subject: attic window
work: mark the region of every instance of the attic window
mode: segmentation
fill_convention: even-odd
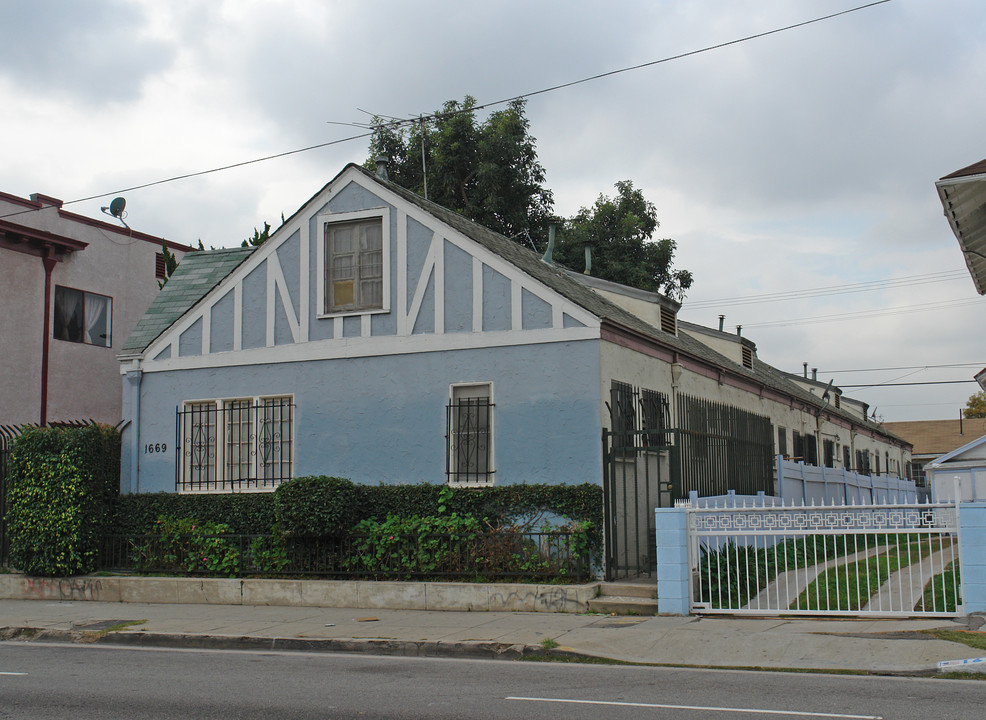
[[[841,400],[840,396],[837,392],[835,395],[835,399],[834,404],[836,409],[840,409],[841,407]]]
[[[156,253],[155,260],[155,277],[158,279],[162,279],[166,277],[166,262],[163,253]]]
[[[671,310],[662,306],[660,310],[661,328],[662,331],[671,335],[676,335],[676,314]]]
[[[389,220],[385,208],[351,213],[330,213],[319,216],[322,234],[318,249],[320,273],[318,288],[318,301],[322,316],[379,312],[389,310]]]
[[[744,346],[742,348],[742,362],[743,366],[749,369],[753,369],[753,352],[751,348]]]

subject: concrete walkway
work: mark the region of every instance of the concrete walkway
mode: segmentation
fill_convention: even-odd
[[[689,666],[860,671],[882,673],[935,672],[938,662],[986,656],[986,652],[936,638],[921,631],[935,628],[968,629],[969,624],[942,620],[837,620],[769,618],[625,617],[570,613],[516,612],[469,612],[204,604],[160,604],[92,601],[0,600],[0,641],[94,642],[125,645],[269,650],[342,651],[411,656],[513,658],[549,653],[571,654],[631,662]]]

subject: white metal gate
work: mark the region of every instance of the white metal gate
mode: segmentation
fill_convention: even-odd
[[[771,500],[760,498],[757,506],[688,507],[689,559],[692,570],[691,609],[694,613],[835,615],[952,616],[963,614],[959,565],[958,507],[956,503],[806,506],[765,505]]]

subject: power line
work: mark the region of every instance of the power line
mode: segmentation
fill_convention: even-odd
[[[910,287],[916,285],[964,279],[967,275],[965,268],[945,271],[884,279],[798,290],[780,291],[753,295],[729,297],[689,302],[688,309],[702,309],[718,305],[727,304],[731,306],[765,303],[871,291],[894,288],[904,286]]]
[[[912,382],[897,383],[893,382],[872,384],[868,385],[844,384],[839,385],[840,388],[861,388],[884,387],[907,386],[934,385],[970,383],[976,383],[976,380],[947,380],[945,381],[934,381]]]
[[[795,325],[812,324],[817,324],[829,322],[857,320],[878,317],[937,310],[974,305],[982,305],[982,299],[976,298],[974,299],[960,299],[915,305],[899,306],[878,310],[858,311],[784,320],[768,321],[757,323],[747,323],[742,326],[745,328],[777,328]]]
[[[648,62],[613,70],[503,99],[448,112],[437,112],[405,119],[395,120],[377,125],[376,129],[396,128],[449,117],[518,101],[616,75],[667,63],[829,20],[891,2],[891,0],[877,0],[856,7],[785,26]],[[164,179],[64,202],[62,206],[70,205],[177,181],[219,172],[280,158],[372,136],[372,131],[336,140],[205,170],[187,173]],[[36,211],[34,208],[0,216],[4,218]]]
[[[907,370],[919,370],[949,368],[978,367],[984,364],[982,361],[981,362],[969,363],[938,364],[932,365],[910,366],[875,368],[852,369],[846,370],[818,370],[819,374],[853,373],[858,372],[888,371]]]

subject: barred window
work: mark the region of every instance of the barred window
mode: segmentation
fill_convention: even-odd
[[[293,475],[293,399],[286,397],[237,398],[221,400],[189,402],[178,408],[177,489],[184,492],[225,492],[243,490],[272,489]]]
[[[493,465],[493,417],[492,386],[488,383],[452,386],[447,411],[446,453],[447,457],[446,467],[449,484],[484,486],[493,483],[495,471]]]

